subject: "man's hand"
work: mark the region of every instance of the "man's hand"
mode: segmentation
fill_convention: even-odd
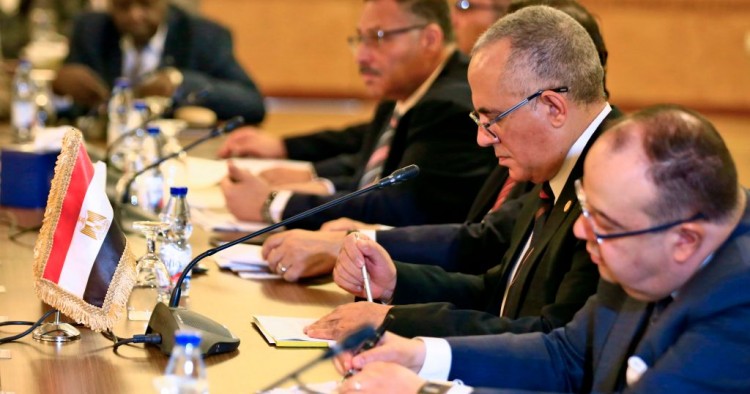
[[[262,211],[263,204],[271,191],[270,186],[260,179],[252,174],[248,171],[237,168],[233,163],[228,162],[228,176],[221,181],[220,185],[225,198],[227,208],[234,216],[241,220],[258,222],[262,221]]]
[[[271,271],[280,273],[279,264],[287,270],[283,274],[283,279],[292,282],[302,278],[316,276],[331,273],[335,264],[337,255],[346,236],[346,232],[326,232],[299,230],[291,230],[270,236],[263,244],[262,255],[268,261]]]
[[[148,97],[152,96],[167,97],[172,97],[174,94],[177,87],[173,82],[167,69],[163,69],[150,74],[147,76],[134,87],[134,93],[136,97]]]
[[[341,218],[332,220],[325,223],[321,226],[320,230],[325,231],[350,231],[366,229],[376,230],[380,229],[381,226],[377,224],[369,224],[348,218]]]
[[[91,107],[98,105],[108,99],[109,91],[105,84],[93,70],[86,66],[78,64],[69,64],[63,66],[57,73],[57,77],[53,84],[53,88],[54,92],[60,95],[70,95],[76,103]]]
[[[374,326],[379,326],[384,321],[385,317],[392,306],[369,302],[355,302],[346,304],[339,306],[330,313],[308,326],[304,330],[305,334],[313,338],[332,339],[339,340],[360,327],[366,324]]]
[[[269,135],[254,127],[249,126],[240,128],[229,134],[216,154],[222,158],[247,156],[263,158],[269,158],[282,159],[287,158],[286,148],[281,138]]]
[[[416,373],[420,371],[424,363],[426,353],[424,342],[418,339],[408,339],[389,332],[386,332],[381,338],[380,342],[374,348],[355,355],[350,352],[346,352],[338,356],[334,360],[335,367],[342,375],[352,370],[359,370],[366,369],[371,363],[382,362],[388,362],[397,364],[407,368]]]
[[[413,394],[417,393],[425,382],[425,380],[421,378],[415,373],[406,368],[399,365],[390,363],[377,362],[367,366],[364,370],[349,378],[344,380],[338,388],[338,393],[355,393],[359,394],[372,393]]]
[[[360,233],[354,233],[347,236],[341,249],[333,273],[334,281],[343,289],[359,297],[365,297],[364,282],[362,271],[362,266],[366,266],[371,282],[371,290],[374,298],[382,300],[390,300],[395,290],[396,284],[396,267],[388,253],[378,244]]]
[[[289,183],[293,183],[308,182],[314,180],[313,174],[310,170],[302,169],[297,169],[281,167],[274,167],[260,173],[259,176],[271,185],[277,185]]]

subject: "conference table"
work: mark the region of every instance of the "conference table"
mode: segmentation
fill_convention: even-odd
[[[232,273],[222,271],[209,259],[204,263],[208,270],[207,274],[193,277],[190,297],[182,298],[185,307],[225,325],[242,342],[237,351],[205,358],[210,389],[214,393],[255,392],[296,368],[322,355],[325,350],[318,348],[277,348],[268,344],[252,323],[252,315],[320,317],[342,303],[351,301],[352,297],[341,290],[327,277],[300,284],[274,280],[244,280]],[[153,379],[163,374],[168,358],[156,348],[142,345],[126,345],[113,352],[113,342],[102,334],[80,326],[81,340],[58,344],[35,341],[30,335],[13,343],[0,345],[0,393],[135,393],[154,392]],[[16,234],[21,227],[32,227],[40,221],[42,210],[0,209],[0,319],[7,320],[37,321],[49,308],[35,294],[32,274],[33,252],[37,231]],[[340,378],[330,361],[325,361],[300,376],[306,382],[324,382]],[[129,321],[123,316],[113,331],[120,338],[144,333],[146,322]],[[208,248],[210,234],[197,227],[191,239],[194,256]],[[145,253],[145,240],[136,234],[128,234],[137,258]],[[1,326],[0,338],[23,331],[25,326]],[[205,147],[207,153],[216,147]]]

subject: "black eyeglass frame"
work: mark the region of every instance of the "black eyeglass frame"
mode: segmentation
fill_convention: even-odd
[[[500,141],[499,137],[494,132],[490,130],[491,126],[497,123],[518,109],[527,104],[547,91],[551,91],[557,93],[565,93],[569,91],[568,87],[564,86],[559,88],[543,89],[539,90],[524,99],[509,109],[501,113],[489,122],[482,123],[476,110],[469,113],[470,118],[480,127],[482,127],[493,139],[496,142]]]
[[[579,202],[583,216],[589,223],[596,240],[600,244],[606,240],[628,237],[652,233],[662,232],[678,225],[698,220],[705,219],[705,215],[700,212],[686,219],[677,220],[670,222],[638,230],[627,231],[609,234],[603,234],[595,232],[594,221],[586,200],[586,196],[581,183],[581,179],[577,179],[574,183],[577,198]]]
[[[381,29],[363,34],[361,33],[348,37],[347,40],[348,44],[354,48],[359,44],[363,44],[367,46],[378,46],[385,40],[393,36],[406,33],[414,30],[426,28],[428,24],[423,23],[421,24],[416,24],[404,27],[391,29]]]

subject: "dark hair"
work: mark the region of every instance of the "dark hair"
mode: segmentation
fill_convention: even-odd
[[[447,43],[455,41],[450,16],[450,9],[447,1],[443,0],[394,0],[400,4],[412,14],[420,18],[429,23],[436,23],[442,29],[444,36],[444,41]],[[367,1],[374,1],[372,0],[364,0]]]
[[[606,133],[612,133],[614,138],[613,150],[619,149],[628,144],[634,134],[639,136],[643,150],[651,165],[647,173],[658,192],[657,201],[646,211],[652,218],[659,221],[679,220],[701,213],[710,221],[721,221],[731,216],[738,203],[739,187],[736,168],[730,153],[716,129],[708,120],[696,112],[677,105],[659,105],[644,109],[626,117],[615,125]],[[624,127],[628,124],[635,124],[638,128]]]
[[[559,10],[564,12],[573,18],[582,25],[593,41],[597,51],[601,64],[605,71],[603,81],[605,97],[609,97],[609,93],[606,84],[606,68],[608,56],[608,51],[600,31],[599,26],[595,18],[588,10],[575,0],[513,0],[508,8],[508,14],[526,7],[536,5],[545,5]]]
[[[598,102],[604,99],[603,80],[603,69],[599,61],[595,46],[583,27],[571,17],[563,12],[546,6],[531,6],[507,15],[497,21],[479,38],[472,52],[474,54],[501,40],[508,40],[510,44],[510,53],[502,75],[510,89],[522,89],[524,90],[509,92],[520,96],[529,94],[528,88],[531,84],[534,89],[566,86],[570,88],[569,98],[580,103],[588,104]]]

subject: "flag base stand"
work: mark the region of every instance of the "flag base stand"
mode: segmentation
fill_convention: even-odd
[[[54,342],[58,343],[75,341],[80,339],[81,335],[79,330],[72,326],[71,324],[60,322],[60,313],[58,310],[55,314],[55,321],[51,323],[45,323],[33,331],[33,339],[46,342]]]

